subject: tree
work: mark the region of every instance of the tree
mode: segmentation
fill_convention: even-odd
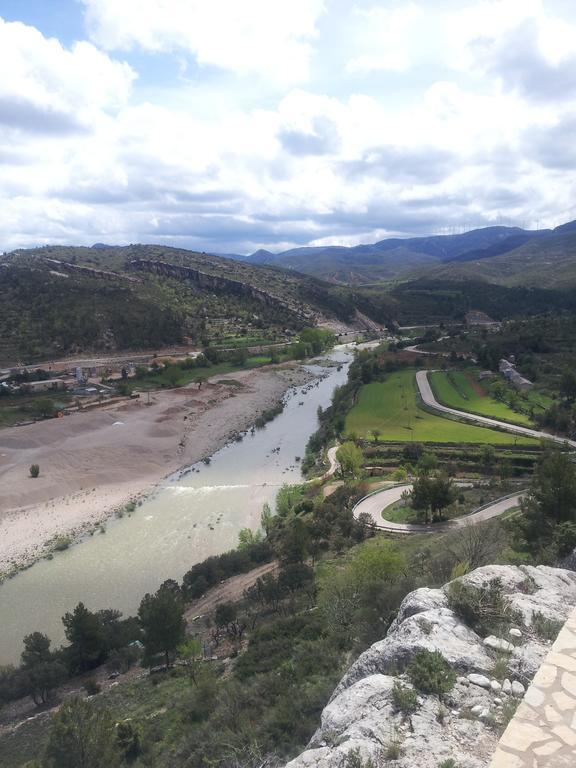
[[[171,387],[176,387],[180,378],[182,374],[181,369],[175,365],[167,366],[164,372],[164,375],[169,383]]]
[[[259,531],[255,532],[248,528],[242,528],[239,533],[239,539],[238,550],[246,550],[256,543],[261,543],[263,539],[262,533]]]
[[[273,518],[274,516],[271,510],[269,503],[265,502],[262,509],[261,518],[261,526],[267,536],[269,534],[273,524]]]
[[[61,662],[54,660],[49,660],[37,664],[24,670],[24,684],[28,693],[32,698],[37,706],[43,705],[50,701],[54,692],[59,686],[63,684],[67,677],[67,672],[65,667]]]
[[[50,661],[52,656],[50,649],[51,641],[46,634],[35,632],[24,637],[23,641],[24,649],[21,655],[21,662],[23,667],[31,667],[43,662]]]
[[[32,402],[31,407],[32,414],[39,417],[46,418],[53,417],[56,411],[56,406],[53,400],[49,398],[40,398]]]
[[[40,472],[40,468],[38,464],[32,464],[29,469],[30,476],[33,478],[37,478],[39,476]]]
[[[95,666],[103,660],[107,650],[104,630],[101,619],[97,614],[91,612],[80,602],[72,613],[66,613],[62,620],[65,628],[65,634],[70,644],[69,652],[71,657],[72,667],[81,671],[85,671]]]
[[[573,404],[576,399],[576,373],[568,369],[563,375],[560,384],[560,393],[566,400],[569,405]]]
[[[120,763],[120,753],[117,742],[114,721],[107,710],[96,707],[88,701],[73,697],[64,703],[54,718],[44,757],[44,768],[116,768]]]
[[[199,639],[194,637],[188,637],[186,641],[179,645],[177,650],[180,657],[189,674],[191,680],[197,687],[198,681],[198,676],[202,663],[202,645]]]
[[[492,445],[484,445],[481,450],[481,462],[483,469],[486,474],[491,474],[494,464],[496,460],[496,451]]]
[[[175,582],[169,581],[163,583],[154,595],[146,594],[142,600],[139,609],[138,614],[144,633],[144,643],[147,658],[159,653],[163,653],[165,657],[166,668],[170,666],[170,655],[183,642],[185,635],[184,606],[178,585],[174,588]]]
[[[340,465],[342,476],[356,478],[360,475],[364,459],[362,451],[354,442],[349,441],[342,444],[338,449],[336,453],[336,458]]]
[[[455,500],[455,492],[452,481],[450,478],[443,474],[433,476],[426,473],[418,475],[414,482],[411,494],[411,499],[412,507],[417,511],[421,511],[426,522],[434,522],[435,518],[448,506]]]
[[[549,450],[538,463],[535,470],[529,496],[535,501],[544,517],[559,522],[576,520],[576,468],[567,454],[556,449]]]

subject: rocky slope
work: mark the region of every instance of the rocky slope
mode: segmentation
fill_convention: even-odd
[[[289,763],[287,768],[374,768],[388,764],[403,768],[439,768],[443,765],[460,768],[483,768],[488,765],[504,726],[550,648],[552,636],[576,604],[576,573],[547,567],[486,566],[438,589],[422,588],[408,595],[385,639],[373,645],[358,658],[341,681],[323,712],[321,724],[304,753]],[[413,657],[422,649],[440,652],[457,677],[453,689],[442,697],[418,692],[418,708],[411,715],[395,710],[394,684],[412,689],[411,676],[405,672]],[[503,589],[503,600],[500,604],[497,635],[481,634],[473,612],[463,621],[463,611],[454,603],[455,584],[468,588],[467,594],[478,595],[477,611],[484,619],[490,612],[489,589],[496,579]]]

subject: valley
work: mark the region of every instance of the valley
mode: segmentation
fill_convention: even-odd
[[[106,713],[131,713],[139,744],[132,766],[227,765],[241,753],[240,766],[283,765],[307,745],[322,709],[350,661],[392,629],[403,602],[417,586],[439,587],[455,575],[489,564],[560,564],[571,546],[571,528],[551,522],[543,535],[541,491],[549,474],[574,472],[567,460],[574,445],[572,311],[569,291],[397,275],[394,283],[340,284],[270,267],[153,246],[42,249],[10,255],[0,273],[17,306],[40,279],[47,287],[47,303],[19,311],[3,348],[0,450],[1,611],[5,627],[0,637],[0,695],[0,761],[22,768],[44,751],[60,701],[73,706],[78,695]],[[54,666],[38,708],[26,694],[40,695],[19,663],[23,645],[51,639],[46,664]],[[183,623],[172,639],[150,644],[144,606],[167,601]],[[93,656],[82,662],[69,624],[86,620],[95,629]],[[45,348],[33,314],[47,309],[50,344]],[[477,263],[454,245],[456,257],[465,270]],[[488,233],[484,245],[498,252],[505,245]],[[155,324],[156,312],[175,321],[171,327]],[[53,381],[64,381],[65,390],[41,392]],[[80,305],[85,320],[69,322]],[[496,733],[506,726],[496,708]],[[229,706],[241,701],[242,715]]]

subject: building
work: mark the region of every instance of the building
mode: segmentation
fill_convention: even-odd
[[[30,394],[38,394],[55,391],[65,391],[68,387],[67,383],[62,379],[46,379],[48,380],[25,382],[21,383],[21,391]]]
[[[516,369],[513,363],[503,358],[500,361],[499,366],[499,370],[503,377],[518,389],[524,391],[530,389],[534,384],[521,375]]]

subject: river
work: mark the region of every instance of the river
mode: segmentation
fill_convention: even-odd
[[[61,617],[81,600],[91,610],[113,607],[128,615],[135,614],[143,594],[156,590],[167,577],[179,580],[192,565],[211,555],[222,553],[236,546],[239,532],[243,527],[258,528],[264,502],[273,505],[278,488],[284,483],[300,483],[302,478],[298,457],[303,457],[308,439],[318,427],[317,408],[329,406],[334,389],[345,382],[352,354],[349,348],[338,347],[325,357],[343,365],[339,368],[310,365],[309,369],[324,376],[315,385],[289,390],[284,411],[263,429],[247,434],[242,441],[228,445],[212,456],[210,464],[199,463],[170,477],[132,515],[108,521],[104,534],[97,533],[49,560],[43,560],[0,586],[0,664],[18,663],[24,636],[34,631],[46,632],[56,648],[65,641]]]

